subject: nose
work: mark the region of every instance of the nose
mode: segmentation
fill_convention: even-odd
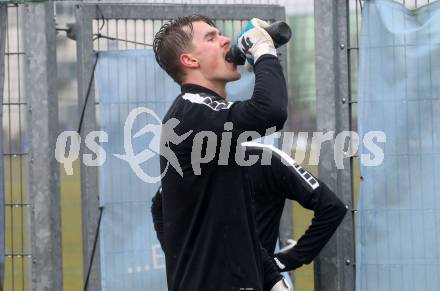
[[[231,39],[229,37],[223,36],[222,37],[222,41],[221,43],[222,47],[227,46],[229,46],[231,42]]]

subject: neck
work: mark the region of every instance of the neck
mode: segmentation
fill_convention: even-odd
[[[203,79],[188,78],[181,84],[196,84],[200,86],[202,86],[213,91],[223,98],[226,98],[226,82],[219,82],[221,81],[215,82],[209,80]]]

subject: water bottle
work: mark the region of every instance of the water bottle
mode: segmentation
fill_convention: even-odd
[[[291,39],[292,33],[290,28],[287,23],[280,21],[276,21],[269,26],[265,28],[268,33],[272,39],[274,44],[275,48],[277,48],[285,44]],[[237,65],[244,65],[246,60],[246,55],[236,46],[238,45],[233,45],[228,52],[225,57],[226,61],[233,63]]]

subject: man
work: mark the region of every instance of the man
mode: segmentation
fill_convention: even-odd
[[[253,191],[255,195],[257,223],[259,238],[263,246],[275,260],[279,271],[292,271],[303,265],[312,262],[334,233],[346,214],[347,207],[327,186],[304,169],[287,154],[272,146],[251,142],[243,144],[248,155],[259,156],[262,160],[265,155],[271,157],[270,163],[266,165],[259,163],[247,168],[247,172],[253,186]],[[314,217],[311,224],[304,234],[293,247],[279,253],[274,254],[279,232],[280,221],[284,205],[286,199],[296,201],[304,208],[314,211]]]
[[[315,258],[331,237],[344,217],[347,208],[328,187],[305,170],[286,154],[280,150],[272,146],[251,142],[242,144],[246,150],[246,155],[258,157],[258,161],[253,165],[245,168],[247,175],[255,196],[255,201],[258,235],[260,241],[264,247],[274,259],[279,271],[292,271],[305,264],[309,263]],[[303,207],[314,211],[314,217],[311,224],[296,245],[274,255],[275,248],[279,234],[279,227],[285,199],[297,201]],[[161,188],[153,198],[151,210],[155,229],[160,243],[163,244],[162,199]],[[262,162],[264,156],[270,157],[270,162],[265,166]]]
[[[230,39],[223,36],[210,19],[202,16],[191,16],[176,19],[164,25],[156,35],[153,47],[159,65],[181,86],[182,92],[174,101],[164,118],[163,123],[177,119],[179,123],[174,130],[180,136],[190,133],[187,139],[177,145],[167,142],[168,133],[161,132],[163,143],[174,152],[181,167],[180,171],[169,165],[161,150],[161,173],[167,170],[162,179],[163,201],[163,248],[165,252],[168,288],[172,291],[275,290],[287,290],[275,265],[258,241],[252,204],[252,194],[242,168],[234,161],[235,153],[234,147],[239,141],[244,131],[253,131],[262,135],[270,128],[281,129],[287,117],[287,91],[284,76],[271,38],[263,28],[269,24],[253,18],[242,34],[239,43],[247,45],[240,47],[253,65],[256,80],[252,98],[243,102],[227,102],[225,89],[226,83],[241,78],[234,65],[224,60],[230,46]],[[211,154],[208,146],[210,141],[214,141],[215,151],[212,159],[197,170],[193,168],[194,152],[198,149],[207,156]],[[219,152],[221,138],[224,131],[232,133],[229,150],[221,160]],[[206,133],[207,139],[194,140]]]

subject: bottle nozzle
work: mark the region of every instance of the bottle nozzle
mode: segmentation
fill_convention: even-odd
[[[225,57],[225,60],[228,62],[233,63],[237,65],[244,65],[246,60],[246,58],[243,52],[235,45],[233,45],[227,53]]]

